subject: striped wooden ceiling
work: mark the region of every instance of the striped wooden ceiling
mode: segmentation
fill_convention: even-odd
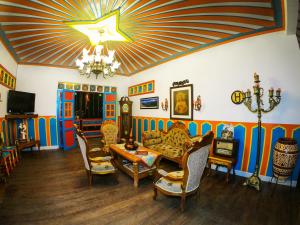
[[[282,29],[282,9],[281,0],[155,0],[11,0],[7,1],[0,1],[0,14],[1,34],[2,38],[18,62],[22,64],[49,65],[54,66],[75,67],[75,59],[79,57],[83,48],[90,48],[90,43],[88,38],[65,24],[66,21],[93,20],[101,17],[115,10],[120,9],[120,29],[134,40],[131,42],[106,42],[106,48],[116,50],[116,58],[122,63],[119,69],[119,74],[130,75],[185,54],[219,44],[268,31]]]

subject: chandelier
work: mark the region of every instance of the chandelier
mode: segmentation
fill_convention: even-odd
[[[97,79],[99,75],[101,75],[105,78],[110,77],[112,77],[117,69],[119,68],[120,64],[115,58],[114,56],[115,50],[109,50],[107,55],[102,54],[103,46],[104,45],[96,45],[92,53],[92,54],[89,55],[89,51],[85,48],[83,49],[82,56],[76,60],[76,65],[79,69],[80,75],[87,75],[88,79],[93,73]]]

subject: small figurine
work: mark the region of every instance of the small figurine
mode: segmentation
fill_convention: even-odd
[[[167,98],[165,98],[165,102],[161,102],[161,108],[165,111],[169,110],[168,109],[168,102]]]
[[[231,125],[225,124],[221,133],[221,137],[224,139],[233,139],[234,133],[234,129],[233,125],[229,124]]]
[[[125,145],[125,149],[130,151],[134,151],[139,147],[137,143],[132,139],[131,138],[127,140]]]
[[[27,137],[27,131],[26,133],[27,128],[25,124],[26,123],[20,123],[19,127],[18,127],[20,130],[20,139],[22,140],[26,140],[27,139],[26,135]]]

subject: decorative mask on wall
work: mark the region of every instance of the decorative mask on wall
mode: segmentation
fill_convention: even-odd
[[[200,111],[202,106],[201,97],[202,96],[198,95],[196,101],[194,101],[194,110],[196,111]]]
[[[168,109],[168,101],[166,97],[164,102],[161,102],[161,107],[163,111],[167,111]]]

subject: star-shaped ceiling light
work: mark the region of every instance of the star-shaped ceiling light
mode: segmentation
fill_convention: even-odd
[[[90,40],[92,45],[96,45],[100,42],[109,41],[109,40],[114,41],[132,41],[128,36],[119,29],[119,22],[120,14],[119,10],[116,10],[102,17],[95,20],[83,21],[79,21],[65,22],[66,24],[88,36]]]

